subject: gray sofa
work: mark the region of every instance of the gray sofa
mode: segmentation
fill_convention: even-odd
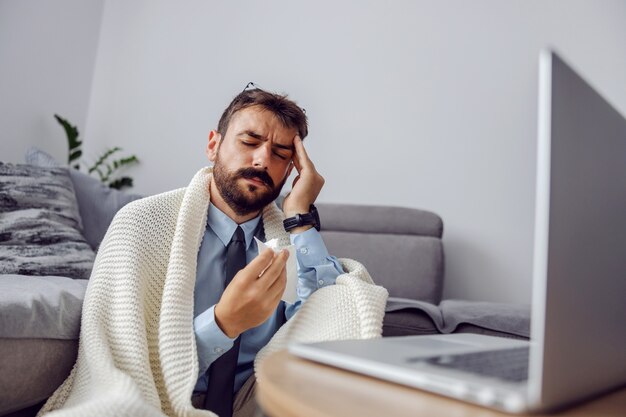
[[[387,288],[390,294],[383,329],[383,336],[456,332],[476,332],[512,337],[527,338],[529,334],[529,314],[528,307],[489,303],[475,303],[452,300],[441,301],[444,276],[444,253],[442,241],[443,221],[434,213],[408,208],[319,203],[318,207],[322,221],[322,235],[332,255],[357,259],[366,266],[375,282]],[[56,276],[27,276],[15,274],[6,274],[0,277],[0,415],[25,416],[34,414],[44,401],[60,384],[69,373],[76,357],[82,301],[88,280]],[[137,196],[108,189],[92,178],[77,172],[70,173],[82,221],[83,232],[92,248],[96,249],[116,211]]]
[[[389,294],[383,326],[383,336],[396,336],[467,332],[522,339],[528,339],[530,332],[530,310],[528,305],[516,305],[488,302],[475,302],[460,300],[442,300],[444,277],[444,251],[442,241],[443,223],[440,217],[432,212],[411,208],[338,204],[319,204],[318,207],[323,226],[321,232],[330,253],[336,256],[356,259],[365,265],[376,283],[385,287]]]

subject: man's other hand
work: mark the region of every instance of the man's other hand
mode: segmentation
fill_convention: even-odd
[[[245,331],[263,323],[272,315],[283,295],[286,285],[286,262],[290,253],[285,249],[277,253],[270,249],[265,249],[256,258],[234,276],[231,282],[226,288],[214,311],[216,321],[221,330],[230,338],[235,338]]]
[[[299,136],[296,136],[294,140],[294,154],[292,158],[293,163],[298,173],[292,184],[292,190],[283,202],[283,210],[287,218],[297,214],[308,213],[310,205],[314,203],[324,184],[325,180],[317,171],[313,163],[309,157]],[[312,226],[305,226],[306,230]],[[299,232],[295,228],[292,232]]]

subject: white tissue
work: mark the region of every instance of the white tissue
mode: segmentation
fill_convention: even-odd
[[[281,299],[286,302],[294,304],[297,299],[297,285],[298,281],[297,268],[296,254],[294,245],[290,245],[283,248],[289,250],[289,257],[286,263],[286,269],[287,281],[285,290]],[[276,252],[279,252],[278,243],[278,239],[273,239],[264,243],[255,237],[259,253],[263,251],[266,248],[270,248]]]

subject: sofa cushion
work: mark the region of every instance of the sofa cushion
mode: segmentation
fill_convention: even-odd
[[[56,275],[77,278],[89,278],[94,259],[94,253],[82,234],[82,224],[72,182],[67,169],[63,168],[50,168],[18,164],[0,163],[0,274],[13,273],[27,275]]]
[[[387,206],[379,206],[355,204],[320,203],[318,205],[323,229],[336,231],[370,233],[375,234],[410,235],[428,236],[441,239],[443,232],[443,221],[436,213],[414,208]]]
[[[434,329],[434,333],[474,333],[526,339],[530,338],[530,306],[526,305],[458,300],[444,300],[438,306],[424,301],[394,297],[388,297],[384,324],[388,329],[384,336],[399,335],[428,334]]]
[[[97,250],[115,214],[124,206],[132,201],[142,198],[140,195],[128,193],[110,188],[95,178],[73,169],[69,171],[75,190],[80,212],[84,227],[84,233],[85,237],[93,249]]]
[[[93,250],[97,250],[115,214],[126,204],[142,197],[142,196],[110,188],[97,179],[74,169],[69,170],[73,184],[83,225],[83,234]],[[25,154],[25,159],[27,163],[40,166],[51,167],[61,167],[60,163],[47,153],[35,147],[30,147]]]
[[[440,302],[441,298],[443,281],[443,248],[440,239],[428,236],[390,234],[376,233],[361,233],[326,230],[322,229],[322,235],[325,243],[330,253],[338,257],[345,257],[357,260],[365,266],[376,284],[384,287],[388,290],[391,297],[402,297],[425,301],[436,304]]]
[[[36,147],[32,146],[26,150],[25,155],[25,163],[30,165],[34,165],[44,167],[63,167],[63,165],[57,161],[54,157],[42,150]]]
[[[78,339],[82,304],[88,280],[75,280],[70,278],[55,276],[24,276],[7,274],[0,276],[0,338],[39,338],[62,339]]]
[[[404,309],[400,310],[387,312],[384,314],[382,335],[383,337],[398,336],[427,335],[440,334],[431,317],[424,311],[416,309]]]
[[[2,372],[0,372],[0,416],[37,404],[49,397],[68,376],[77,357],[78,345],[77,340],[33,339],[8,339],[0,338],[0,358],[2,358]],[[29,415],[21,411],[14,415],[24,416]],[[35,412],[37,408],[28,411]]]
[[[318,203],[322,227],[322,235],[330,253],[338,257],[352,258],[364,264],[376,284],[383,286],[388,290],[391,297],[411,298],[437,304],[441,301],[444,271],[444,254],[441,239],[443,231],[443,223],[440,217],[431,212],[412,208],[342,204]]]

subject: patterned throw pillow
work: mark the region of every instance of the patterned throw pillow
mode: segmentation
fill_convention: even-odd
[[[67,169],[4,163],[0,162],[0,274],[43,275],[52,275],[88,279],[90,275],[95,255],[90,246],[82,235],[82,226],[72,182]]]
[[[102,240],[114,216],[123,206],[132,201],[142,198],[141,195],[129,193],[110,188],[95,178],[71,168],[69,172],[73,185],[83,226],[83,235],[94,251],[97,251]],[[27,164],[45,167],[61,167],[62,165],[46,152],[36,147],[31,147],[26,150],[25,159]]]

